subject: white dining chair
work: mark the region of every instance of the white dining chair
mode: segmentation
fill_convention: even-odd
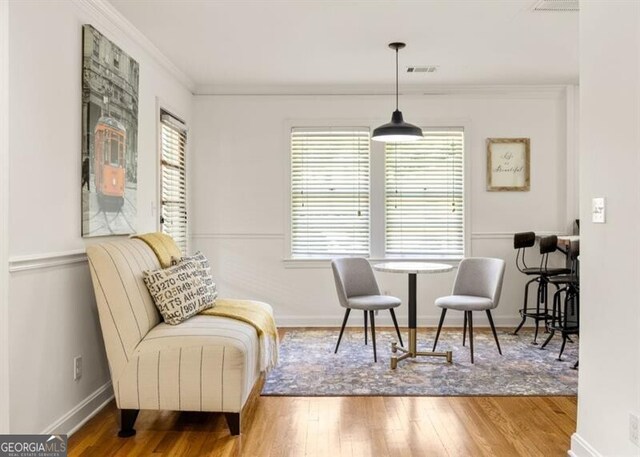
[[[342,307],[346,308],[342,325],[334,353],[337,353],[340,342],[350,313],[352,309],[363,310],[364,316],[365,344],[367,344],[367,312],[371,323],[371,327],[374,356],[374,362],[377,362],[374,311],[389,309],[401,346],[403,344],[394,309],[401,305],[401,299],[391,296],[381,295],[374,273],[367,258],[353,258],[346,258],[334,259],[331,264],[334,276],[339,301]]]
[[[469,336],[471,363],[474,363],[473,322],[472,316],[474,311],[485,311],[487,315],[500,355],[502,354],[491,311],[498,306],[501,292],[505,268],[505,261],[501,259],[476,257],[463,259],[459,265],[453,288],[452,295],[441,297],[435,301],[435,305],[442,309],[441,315],[433,347],[433,352],[435,350],[447,310],[452,309],[464,312],[463,347],[465,344],[467,325],[469,330]]]

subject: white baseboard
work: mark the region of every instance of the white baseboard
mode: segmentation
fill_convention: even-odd
[[[111,380],[99,388],[68,412],[43,430],[40,434],[66,434],[70,436],[74,433],[107,405],[114,397]]]
[[[568,452],[569,457],[604,457],[597,451],[577,433],[574,433],[571,438],[571,448]]]
[[[279,327],[338,327],[342,324],[343,314],[338,315],[294,316],[276,316],[276,322]],[[521,317],[506,317],[494,316],[494,322],[497,327],[511,327],[515,328],[521,321]],[[463,312],[458,313],[450,312],[446,317],[444,327],[462,327],[463,323]],[[439,315],[437,316],[417,316],[418,326],[437,327],[439,320]],[[392,326],[393,324],[388,312],[382,310],[375,319],[377,326]],[[361,312],[353,310],[349,318],[348,327],[357,327],[362,325],[363,320],[363,316]],[[489,327],[489,323],[484,313],[474,313],[474,327]],[[399,326],[403,327],[407,327],[407,320],[406,316],[397,315]],[[524,326],[529,327],[533,325],[532,320],[527,320]]]

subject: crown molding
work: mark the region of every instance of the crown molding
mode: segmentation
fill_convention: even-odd
[[[388,96],[396,94],[390,84],[382,85],[197,85],[193,95],[200,96],[342,96],[346,95],[359,96]],[[551,84],[547,85],[405,85],[400,92],[400,96],[438,96],[454,97],[459,96],[481,98],[487,97],[496,98],[548,98],[557,99],[565,96],[567,89],[576,85],[570,84]]]
[[[112,5],[107,0],[71,0],[77,7],[100,23],[100,27],[105,27],[115,36],[123,34],[140,46],[145,52],[149,54],[154,61],[174,77],[192,93],[194,93],[196,86],[192,79],[180,69],[164,54],[141,32]]]

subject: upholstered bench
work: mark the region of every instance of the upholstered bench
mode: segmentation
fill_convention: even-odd
[[[121,429],[118,435],[124,437],[136,434],[133,425],[140,409],[224,412],[232,435],[240,434],[241,412],[260,374],[258,334],[252,325],[225,317],[197,315],[178,325],[172,326],[164,323],[143,281],[143,271],[160,269],[160,265],[153,251],[140,239],[127,239],[98,244],[87,248],[87,252],[116,403],[121,412]]]

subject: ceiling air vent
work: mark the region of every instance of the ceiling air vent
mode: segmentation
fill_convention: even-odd
[[[533,6],[532,11],[536,12],[540,11],[563,12],[575,12],[579,11],[579,0],[540,0]]]
[[[410,73],[433,73],[437,71],[437,66],[433,65],[429,66],[411,66],[407,67],[407,72]]]

